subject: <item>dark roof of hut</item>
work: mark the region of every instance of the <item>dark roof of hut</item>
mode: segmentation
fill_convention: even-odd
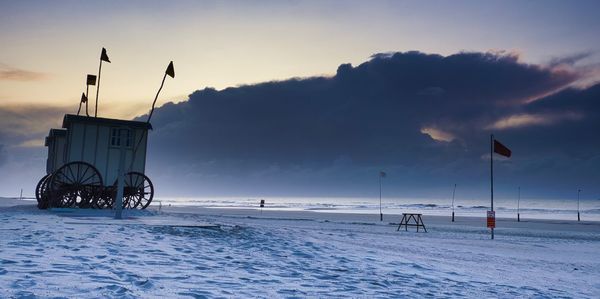
[[[67,114],[64,116],[62,128],[68,128],[71,123],[80,123],[100,125],[107,126],[123,126],[138,129],[152,129],[151,124],[146,122],[126,120],[105,118],[84,116],[80,115]]]

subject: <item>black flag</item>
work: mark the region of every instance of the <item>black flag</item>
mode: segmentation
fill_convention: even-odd
[[[174,69],[173,62],[171,61],[167,68],[165,73],[171,77],[174,78],[175,74]]]
[[[105,48],[102,48],[101,57],[100,59],[103,61],[109,62],[110,64],[110,61]]]
[[[94,75],[92,75],[88,74],[87,76],[87,80],[86,84],[88,85],[92,85],[92,86],[96,85],[96,78],[98,78]]]
[[[86,103],[88,99],[87,98],[85,94],[86,93],[82,93],[81,99],[81,103]]]

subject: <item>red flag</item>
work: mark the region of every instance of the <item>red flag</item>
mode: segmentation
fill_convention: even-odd
[[[110,64],[110,61],[105,48],[102,48],[101,57],[100,59],[103,61],[109,62]]]
[[[509,149],[501,143],[494,139],[494,152],[501,155],[506,157],[510,157],[511,155],[511,150]]]

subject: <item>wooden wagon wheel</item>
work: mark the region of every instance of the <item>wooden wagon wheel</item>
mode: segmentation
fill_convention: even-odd
[[[123,203],[123,208],[136,209],[134,208],[143,209],[148,207],[152,200],[154,195],[154,188],[152,183],[148,177],[142,173],[138,172],[128,172],[124,178]],[[117,186],[118,181],[115,181],[114,186]]]
[[[48,207],[49,201],[49,196],[47,186],[50,176],[50,174],[46,174],[46,175],[42,177],[36,186],[35,194],[36,198],[38,204],[37,205],[39,209],[45,209]]]
[[[112,209],[116,195],[116,188],[113,186],[106,186],[108,187],[104,187],[97,200],[94,207],[100,209]]]
[[[90,207],[96,202],[99,195],[103,188],[102,178],[99,172],[92,164],[80,161],[65,164],[53,173],[49,182],[48,186],[51,196],[51,201],[50,203],[52,207],[72,207],[76,206],[84,208]]]

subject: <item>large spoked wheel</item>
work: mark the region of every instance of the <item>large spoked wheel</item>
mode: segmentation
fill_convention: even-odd
[[[48,187],[50,194],[50,207],[76,207],[85,208],[94,207],[103,188],[103,183],[102,178],[98,170],[91,164],[79,161],[65,164],[53,173],[49,182]]]
[[[110,187],[105,187],[102,191],[96,202],[95,208],[102,209],[112,209],[116,195],[116,189],[113,185],[113,187],[108,186]]]
[[[139,209],[146,209],[150,204],[154,195],[154,188],[152,183],[148,177],[142,173],[138,172],[130,172],[125,175],[124,179],[123,202],[123,208],[132,209],[138,208]],[[114,186],[117,186],[118,181],[115,181]]]
[[[38,203],[37,205],[39,209],[45,209],[48,207],[49,203],[49,194],[48,189],[47,187],[50,176],[49,174],[48,174],[41,178],[36,187],[35,193],[37,202]]]

